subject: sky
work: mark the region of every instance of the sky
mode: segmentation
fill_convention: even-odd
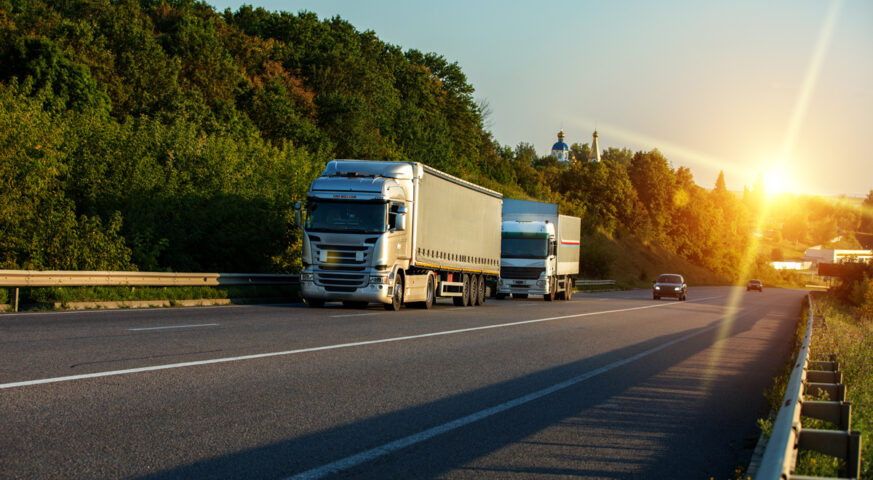
[[[361,31],[371,30],[383,41],[406,49],[434,52],[459,65],[475,90],[475,101],[486,101],[491,111],[485,124],[500,144],[514,147],[523,142],[532,144],[542,156],[548,154],[559,129],[564,129],[567,143],[590,143],[596,127],[601,148],[659,149],[675,168],[688,166],[698,184],[711,189],[722,170],[729,189],[741,191],[762,175],[771,194],[780,191],[825,195],[864,196],[873,189],[873,0],[716,1],[712,0],[537,0],[443,0],[426,2],[405,0],[249,0],[209,0],[218,11],[247,4],[273,11],[312,11],[322,18],[340,16]]]

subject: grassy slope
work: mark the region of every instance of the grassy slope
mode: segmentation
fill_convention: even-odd
[[[608,278],[613,279],[623,286],[642,288],[647,288],[651,286],[651,282],[661,273],[678,273],[684,275],[690,286],[699,285],[729,285],[730,281],[708,270],[694,264],[658,246],[645,243],[631,235],[624,235],[613,239],[598,233],[592,236],[587,236],[583,241],[583,247],[594,245],[606,251],[611,258],[611,270]],[[581,272],[580,278],[587,278],[585,272]]]

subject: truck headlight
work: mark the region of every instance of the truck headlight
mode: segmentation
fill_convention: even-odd
[[[385,284],[389,283],[388,281],[388,277],[386,276],[370,276],[369,281],[370,284]]]
[[[314,280],[314,274],[310,273],[302,273],[300,276],[300,281],[303,282],[313,282]]]
[[[656,286],[658,285],[654,286],[654,290],[660,290],[660,286]]]
[[[681,287],[676,287],[675,286],[674,291],[680,291],[681,289]]]
[[[540,287],[544,287],[546,283],[544,280],[538,280],[536,283],[537,286]]]

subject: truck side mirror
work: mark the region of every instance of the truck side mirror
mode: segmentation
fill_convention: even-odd
[[[302,227],[302,217],[301,212],[302,206],[301,202],[296,202],[294,206],[295,213],[294,214],[294,218],[296,226],[301,227]]]
[[[396,214],[395,225],[395,230],[398,231],[403,231],[407,228],[405,228],[405,223],[406,215],[403,213],[398,213]],[[400,208],[404,208],[406,207],[402,207]]]

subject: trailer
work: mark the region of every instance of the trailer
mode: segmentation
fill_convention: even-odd
[[[581,230],[581,218],[560,215],[556,204],[531,201],[504,199],[502,217],[501,271],[496,297],[501,299],[511,295],[516,298],[526,298],[530,295],[542,295],[545,301],[556,299],[571,300],[575,277],[579,272],[579,265]]]
[[[402,162],[355,160],[335,160],[329,162],[321,176],[313,182],[308,193],[305,208],[298,204],[296,217],[303,230],[303,270],[301,274],[301,288],[304,301],[313,307],[320,307],[329,301],[342,301],[345,305],[362,307],[372,302],[381,303],[389,310],[397,310],[405,303],[430,309],[436,297],[451,297],[457,306],[481,305],[485,300],[487,284],[496,285],[500,270],[500,258],[502,195],[417,162]]]

